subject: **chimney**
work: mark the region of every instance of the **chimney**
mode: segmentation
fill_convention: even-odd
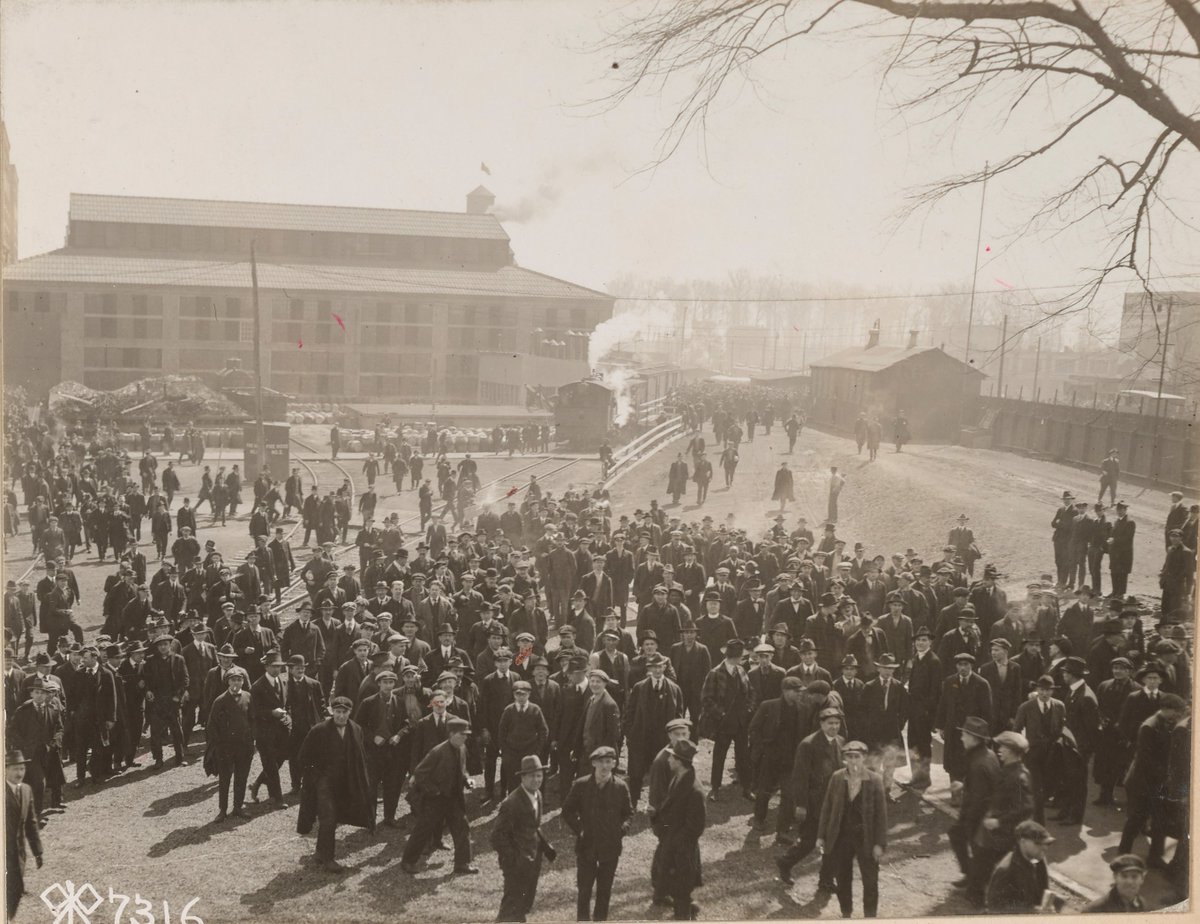
[[[880,333],[879,320],[877,319],[874,325],[869,331],[866,349],[870,349],[878,346]]]
[[[495,203],[495,196],[486,188],[481,185],[469,193],[466,198],[467,202],[466,210],[467,214],[481,215],[487,214]]]
[[[919,330],[914,329],[910,329],[909,334],[909,340],[907,345],[907,349],[911,350],[918,348],[918,342]]]

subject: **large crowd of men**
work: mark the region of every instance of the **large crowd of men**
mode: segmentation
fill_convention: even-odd
[[[256,479],[249,551],[200,546],[193,521],[149,563],[127,513],[131,493],[156,516],[175,502],[164,478],[127,479],[125,466],[84,454],[32,427],[17,475],[45,571],[35,587],[10,581],[5,593],[6,711],[12,780],[28,787],[31,817],[43,826],[66,810],[67,767],[86,796],[139,766],[144,739],[158,768],[168,737],[178,767],[204,728],[203,768],[219,780],[216,824],[248,813],[247,800],[282,810],[298,800],[298,832],[316,831],[316,862],[336,874],[336,826],[408,828],[400,868],[410,874],[451,834],[454,875],[475,875],[468,813],[496,813],[491,839],[504,875],[498,920],[524,920],[533,907],[542,864],[558,854],[541,825],[554,800],[576,839],[579,920],[606,918],[625,834],[639,811],[649,818],[659,843],[650,872],[654,898],[681,919],[696,919],[705,802],[728,802],[761,832],[774,827],[778,875],[785,884],[809,854],[821,854],[815,885],[851,914],[856,863],[867,917],[879,912],[879,864],[887,848],[889,804],[929,787],[935,752],[949,777],[958,817],[949,834],[966,900],[977,908],[1012,913],[1053,910],[1044,867],[1048,810],[1066,832],[1085,824],[1090,774],[1104,806],[1123,796],[1127,812],[1108,910],[1140,910],[1139,875],[1163,866],[1181,895],[1187,888],[1192,618],[1195,517],[1168,521],[1162,607],[1148,632],[1146,605],[1117,582],[1125,561],[1108,547],[1114,594],[1101,598],[1075,569],[1028,584],[1024,599],[1011,599],[989,564],[973,579],[979,545],[961,517],[938,555],[915,549],[872,557],[826,522],[816,537],[802,516],[790,527],[782,513],[762,536],[707,516],[689,522],[657,502],[616,517],[604,492],[554,494],[532,481],[521,497],[478,509],[470,530],[465,510],[422,520],[422,532],[405,536],[394,517],[377,527],[369,513],[353,539],[337,520],[297,564],[283,527],[261,511],[272,484]],[[801,416],[770,397],[696,387],[677,396],[697,436],[709,421],[722,451],[780,420],[799,433]],[[70,544],[61,517],[86,498],[106,512],[105,542],[117,564],[89,614],[103,613],[102,633],[85,640],[72,559],[86,533]],[[1064,518],[1096,520],[1066,497],[1053,526],[1056,559]],[[707,788],[696,779],[697,745],[712,741]],[[338,565],[338,541],[356,546],[358,562]],[[229,515],[236,515],[238,490],[228,490]],[[1129,508],[1119,501],[1113,539]],[[47,645],[31,656],[35,628]],[[18,835],[35,844],[37,824]],[[1133,853],[1148,832],[1145,858]]]

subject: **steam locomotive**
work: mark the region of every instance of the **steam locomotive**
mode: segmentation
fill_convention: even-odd
[[[557,440],[578,451],[593,451],[610,435],[616,411],[616,390],[602,381],[593,378],[563,385],[558,390],[554,411]]]

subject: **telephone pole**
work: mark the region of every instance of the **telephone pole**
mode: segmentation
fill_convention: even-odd
[[[997,390],[997,396],[1003,397],[1004,372],[1005,356],[1007,344],[1007,327],[1008,317],[1006,313],[1003,317],[1002,328],[1002,339],[1000,349],[1000,357]]]
[[[984,218],[989,164],[985,162],[982,184],[981,197],[977,230],[977,237],[970,297],[964,361],[970,365],[972,331],[976,292],[977,277],[982,241],[982,227]]]
[[[267,468],[267,456],[265,430],[263,415],[263,394],[261,348],[261,324],[255,243],[252,239],[250,250],[250,261],[252,288],[252,304],[254,316],[254,352],[256,431],[258,454],[258,468],[260,473]]]

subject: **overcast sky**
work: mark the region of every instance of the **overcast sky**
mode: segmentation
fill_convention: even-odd
[[[970,283],[979,205],[977,189],[945,203],[933,216],[895,232],[890,222],[909,187],[993,160],[1032,135],[1027,126],[980,122],[954,137],[897,119],[881,82],[880,48],[864,40],[805,39],[756,67],[753,86],[735,84],[709,122],[705,158],[694,140],[652,173],[635,173],[653,159],[658,134],[672,112],[667,102],[645,94],[601,116],[580,106],[614,85],[613,56],[594,47],[627,7],[573,0],[472,3],[197,2],[59,3],[8,0],[3,25],[4,114],[20,179],[20,256],[25,257],[62,246],[69,192],[81,192],[452,210],[464,209],[464,194],[482,182],[497,194],[520,264],[598,288],[620,275],[720,278],[738,268],[833,286],[846,283],[902,293]],[[1076,280],[1076,268],[1098,262],[1094,239],[1021,240],[1006,249],[1001,241],[1023,213],[1034,185],[1027,179],[989,187],[980,285],[1047,285]],[[1175,236],[1160,250],[1159,272],[1198,272],[1196,241]],[[1077,162],[1093,163],[1103,146],[1099,131],[1140,131],[1129,119],[1110,121],[1076,143]],[[1179,205],[1193,219],[1200,182],[1191,155],[1192,199]],[[1046,100],[1048,118],[1062,115]]]

